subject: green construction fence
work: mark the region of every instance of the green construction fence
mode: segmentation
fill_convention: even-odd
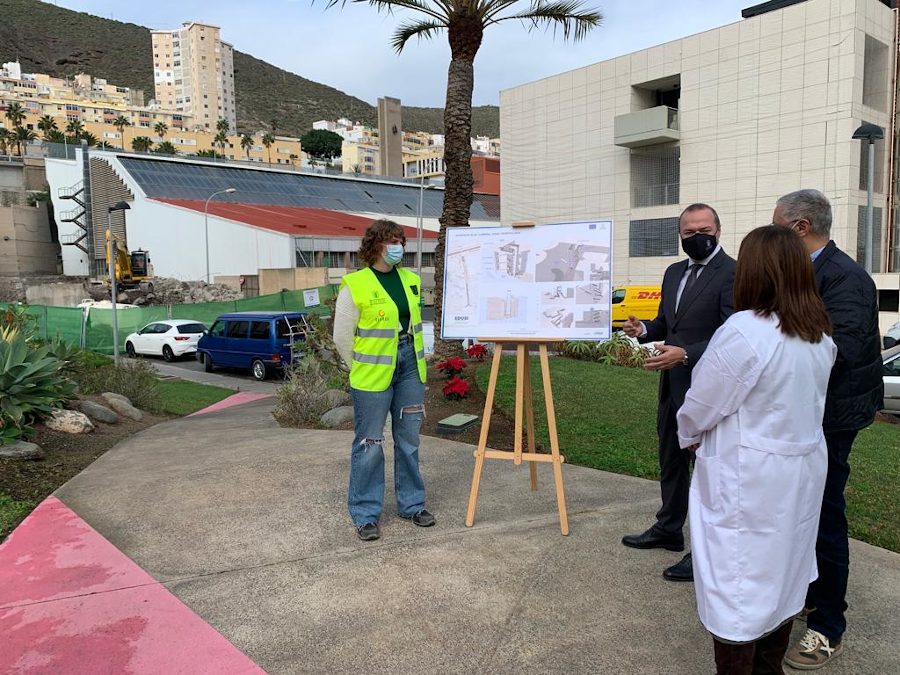
[[[232,312],[251,311],[301,311],[324,315],[329,312],[325,302],[337,294],[338,286],[328,285],[316,289],[286,290],[273,294],[222,302],[117,308],[116,315],[120,350],[124,349],[123,345],[128,335],[153,322],[169,319],[187,319],[197,321],[209,327],[219,315]],[[34,318],[38,336],[46,340],[60,340],[98,353],[111,354],[113,350],[112,327],[112,310],[93,308],[88,309],[37,305],[28,305],[28,313]],[[318,290],[319,304],[307,308],[303,293]]]

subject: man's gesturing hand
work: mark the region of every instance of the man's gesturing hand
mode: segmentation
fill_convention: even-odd
[[[686,354],[685,350],[681,347],[672,345],[658,344],[653,345],[659,353],[657,355],[647,359],[644,364],[645,369],[658,371],[670,369],[683,362]]]
[[[628,320],[623,324],[622,328],[628,337],[633,337],[631,338],[639,337],[643,330],[641,322],[633,315],[629,315]]]

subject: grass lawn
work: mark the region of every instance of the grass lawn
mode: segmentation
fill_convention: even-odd
[[[162,413],[174,416],[185,416],[214,404],[236,393],[230,389],[183,380],[159,380],[158,387],[160,404]]]
[[[658,375],[645,371],[561,358],[551,358],[551,366],[560,448],[568,463],[629,475],[658,480],[656,417]],[[846,494],[851,536],[883,548],[900,552],[900,425],[876,423],[859,434],[851,456],[852,473]],[[503,359],[498,385],[496,402],[510,417],[514,415],[515,359],[511,357]],[[538,358],[532,360],[537,441],[548,447],[549,443]],[[490,365],[486,363],[479,366],[476,377],[480,388],[486,390]]]

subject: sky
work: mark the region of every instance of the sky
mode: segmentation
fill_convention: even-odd
[[[48,0],[51,4],[156,29],[176,28],[186,21],[198,20],[221,26],[223,39],[242,51],[311,80],[331,86],[374,104],[379,96],[399,97],[405,105],[442,107],[445,97],[446,77],[450,56],[445,33],[430,42],[411,41],[399,56],[391,46],[391,36],[398,23],[412,15],[404,10],[385,16],[364,3],[352,3],[327,9],[327,0],[165,0],[137,3],[118,0]],[[586,0],[585,6],[600,10],[605,20],[580,43],[568,43],[549,32],[534,31],[516,20],[489,27],[475,62],[474,105],[498,105],[501,90],[741,20],[741,10],[763,0]]]

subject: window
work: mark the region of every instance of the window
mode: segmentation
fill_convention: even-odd
[[[676,146],[652,148],[639,148],[631,151],[631,188],[633,208],[678,204],[680,188],[680,148]]]
[[[200,323],[192,323],[188,324],[184,324],[177,326],[177,330],[179,334],[196,334],[203,333],[206,329],[204,325]]]
[[[244,321],[228,320],[227,336],[230,338],[246,338],[248,333],[249,323],[248,321]]]
[[[281,338],[287,338],[292,336],[296,339],[306,339],[303,335],[305,328],[305,323],[302,317],[289,317],[286,321],[283,317],[276,322],[276,337]]]
[[[267,321],[252,321],[250,327],[250,339],[258,339],[265,340],[269,338],[270,332],[270,323]]]
[[[629,221],[629,257],[636,257],[674,256],[678,255],[678,248],[679,238],[677,217],[673,217]]]
[[[866,34],[865,36],[864,57],[863,88],[863,104],[880,111],[887,112],[889,85],[889,47],[885,44]]]
[[[889,289],[878,289],[878,303],[879,311],[884,312],[897,312],[900,308],[900,291]]]
[[[883,376],[892,377],[896,377],[900,376],[900,356],[887,363],[883,367]]]
[[[872,258],[873,273],[877,273],[881,272],[882,233],[882,208],[876,206],[873,210],[873,234],[872,241],[873,245]],[[857,246],[857,254],[856,259],[859,264],[864,266],[865,262],[866,226],[866,221],[867,207],[861,204],[858,209]]]
[[[626,293],[626,289],[618,289],[612,292],[611,301],[612,304],[616,304],[620,303],[625,300]]]

